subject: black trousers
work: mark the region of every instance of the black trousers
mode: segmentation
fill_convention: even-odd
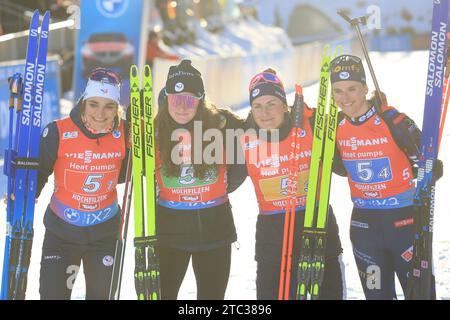
[[[257,297],[258,300],[277,300],[278,296],[281,264],[281,257],[283,238],[285,214],[259,215],[256,230],[255,259],[257,262],[257,275],[256,279]],[[331,299],[334,300],[342,300],[344,297],[344,283],[343,266],[339,257],[342,252],[341,243],[339,237],[339,231],[334,214],[331,207],[329,210],[326,243],[324,276],[319,296],[321,300]],[[301,246],[301,230],[303,229],[304,217],[304,211],[296,212],[294,239],[292,255],[291,275],[290,288],[290,298],[295,299],[299,253]]]
[[[47,230],[45,235],[42,252],[40,278],[40,296],[42,300],[70,300],[72,288],[82,261],[86,282],[86,300],[108,300],[115,247],[115,238],[109,238],[86,245],[75,244],[64,240],[56,236]]]
[[[160,278],[161,290],[161,295],[163,300],[176,300],[178,295],[179,290],[186,273],[191,258],[192,256],[192,263],[197,285],[197,300],[223,300],[228,282],[231,262],[231,244],[205,251],[195,252],[191,252],[168,247],[159,247]]]

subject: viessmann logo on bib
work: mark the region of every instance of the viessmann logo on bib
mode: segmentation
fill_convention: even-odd
[[[84,163],[91,163],[93,159],[94,160],[114,159],[123,157],[121,152],[112,152],[98,153],[94,153],[90,150],[87,150],[83,153],[65,153],[65,157],[68,158],[73,159],[84,160]]]

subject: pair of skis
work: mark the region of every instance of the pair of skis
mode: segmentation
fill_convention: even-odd
[[[328,92],[330,73],[331,48],[328,44],[324,49],[322,55],[318,102],[313,131],[314,136],[313,140],[312,151],[304,224],[301,234],[301,245],[297,271],[297,278],[296,299],[305,300],[309,291],[312,299],[318,299],[324,271],[325,263],[326,230],[327,224],[332,167],[333,162],[338,115],[338,109],[332,97],[328,108]],[[294,121],[295,130],[292,135],[291,154],[292,164],[288,182],[289,192],[287,202],[282,252],[282,259],[280,277],[279,300],[288,300],[290,296],[291,268],[292,258],[295,212],[295,202],[297,191],[297,181],[298,161],[295,156],[299,149],[298,140],[294,140],[304,125]],[[293,109],[294,119],[298,119],[297,113],[304,109],[302,92],[296,94],[296,102]],[[337,47],[335,55],[342,53],[342,47]],[[319,177],[321,177],[319,194]]]
[[[135,249],[135,269],[134,273],[135,285],[138,300],[160,300],[159,268],[157,252],[157,243],[155,219],[155,146],[153,117],[154,113],[152,87],[153,89],[151,70],[149,66],[145,65],[142,75],[142,91],[138,67],[134,65],[130,68],[131,132],[131,144],[130,155],[127,170],[127,180],[125,188],[122,224],[119,238],[116,247],[115,262],[110,290],[110,299],[118,299],[120,295],[120,288],[126,243],[127,230],[131,201],[131,192],[133,196],[135,233],[134,243]]]
[[[50,13],[46,12],[43,18],[40,31],[39,30],[40,12],[36,10],[33,14],[30,25],[23,84],[20,75],[16,74],[12,78],[10,84],[10,121],[9,126],[10,130],[9,146],[5,153],[5,161],[4,172],[8,177],[7,194],[8,198],[6,220],[7,231],[6,236],[1,291],[1,299],[20,300],[25,299],[28,268],[29,268],[34,231],[33,226],[37,180],[40,135],[42,120],[42,114],[44,95],[44,88],[49,28]],[[16,111],[16,125],[13,125],[14,100],[17,100]],[[14,131],[14,144],[12,136]]]
[[[432,27],[425,102],[420,151],[418,175],[414,202],[416,211],[415,224],[416,231],[413,246],[413,254],[406,292],[406,299],[416,299],[425,300],[434,299],[435,291],[432,287],[433,270],[432,261],[432,245],[434,214],[435,192],[435,183],[434,170],[438,154],[440,136],[444,118],[441,120],[442,111],[446,110],[445,101],[442,105],[443,89],[448,81],[445,77],[445,70],[447,59],[447,43],[449,0],[435,0],[433,7]]]

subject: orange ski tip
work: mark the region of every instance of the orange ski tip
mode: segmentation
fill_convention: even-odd
[[[302,95],[302,91],[303,89],[301,85],[297,84],[295,86],[295,91],[297,95]]]

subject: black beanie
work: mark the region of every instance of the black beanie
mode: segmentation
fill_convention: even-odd
[[[169,70],[165,87],[167,94],[178,94],[182,92],[188,92],[194,94],[196,97],[201,98],[204,96],[204,87],[200,72],[195,68],[191,64],[191,60],[182,60],[179,64],[175,66],[171,66]]]
[[[254,76],[251,81],[249,87],[249,97],[250,105],[259,96],[269,95],[274,96],[280,99],[283,103],[287,104],[286,95],[283,84],[276,74],[276,71],[270,68],[269,68]]]
[[[361,83],[366,84],[366,78],[364,68],[361,60],[359,57],[351,55],[341,55],[332,60],[330,66],[330,79],[332,84],[339,81],[356,81]]]

